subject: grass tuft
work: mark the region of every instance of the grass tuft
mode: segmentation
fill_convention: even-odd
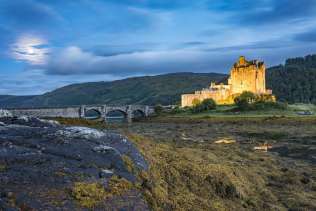
[[[126,180],[127,179],[116,177],[118,176],[114,176],[109,180],[108,184],[108,188],[105,189],[104,185],[100,183],[95,182],[93,183],[83,182],[79,182],[75,183],[71,190],[71,194],[73,197],[81,206],[89,208],[93,208],[96,206],[101,202],[106,199],[112,197],[116,195],[121,195],[125,193],[129,190],[133,188],[133,184]]]
[[[4,164],[0,164],[0,172],[4,172],[7,171],[7,166]]]

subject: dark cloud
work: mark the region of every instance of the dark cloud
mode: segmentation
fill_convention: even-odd
[[[262,6],[262,0],[253,1],[251,0],[237,0],[239,1],[233,0],[208,0],[207,3],[207,7],[212,10],[216,10],[229,12],[236,11],[242,11],[247,12],[247,10],[258,7]]]
[[[87,75],[102,74],[113,75],[123,77],[146,74],[158,74],[174,72],[227,72],[235,60],[241,55],[245,55],[254,58],[265,58],[259,55],[264,55],[269,59],[274,58],[275,60],[277,54],[284,51],[289,47],[281,47],[277,48],[273,51],[267,46],[260,48],[254,44],[253,45],[212,49],[198,50],[185,50],[185,49],[165,51],[152,51],[136,52],[111,56],[100,56],[96,55],[91,52],[85,51],[77,47],[70,47],[62,50],[56,53],[55,54],[44,68],[49,75]]]
[[[101,56],[106,57],[121,55],[127,54],[138,53],[154,51],[171,50],[176,50],[188,48],[193,48],[197,47],[200,48],[209,44],[209,43],[204,42],[200,41],[192,41],[188,42],[185,42],[168,45],[165,44],[167,43],[139,43],[120,45],[100,45],[94,46],[90,48],[84,49],[85,50],[91,52],[97,56]]]
[[[180,44],[180,46],[187,47],[202,46],[208,44],[206,42],[196,41],[191,41],[189,42],[184,42]]]
[[[267,64],[272,65],[280,63],[288,57],[294,57],[314,53],[316,48],[316,30],[308,30],[316,17],[315,9],[316,5],[316,0],[178,0],[0,0],[0,57],[12,51],[19,54],[19,57],[5,57],[0,59],[1,78],[7,75],[11,75],[12,82],[6,82],[0,85],[0,93],[5,93],[15,89],[17,93],[24,91],[28,93],[52,89],[65,84],[80,81],[108,80],[138,75],[149,75],[173,72],[220,72],[227,73],[240,54],[251,58],[265,60]],[[28,48],[12,49],[20,39],[30,35],[47,41],[47,45],[23,45]],[[22,56],[35,56],[34,51],[49,49],[50,53],[45,54],[45,62],[38,65],[28,63],[21,59]],[[42,73],[35,83],[35,75],[19,76],[24,69],[41,68]],[[28,83],[22,83],[18,86],[20,80]]]
[[[281,21],[292,21],[298,19],[302,19],[307,18],[314,15],[316,11],[316,0],[302,0],[298,1],[292,0],[274,0],[270,1],[260,0],[256,1],[250,0],[243,0],[239,1],[229,0],[224,1],[216,0],[217,1],[210,0],[209,3],[209,9],[232,13],[231,21],[242,26],[243,25],[249,26],[250,25],[270,24],[277,23]]]
[[[268,50],[284,48],[293,46],[293,44],[292,43],[287,41],[274,40],[270,40],[268,41],[264,41],[254,42],[246,44],[241,45],[229,46],[223,47],[207,48],[202,50],[212,52],[217,51],[223,51],[250,50],[262,50],[260,49]]]
[[[312,29],[314,30],[305,31],[307,32],[297,34],[294,36],[294,40],[298,41],[307,42],[316,42],[316,29]]]
[[[316,2],[315,0],[302,0],[298,1],[288,0],[278,0],[273,3],[271,10],[264,11],[264,9],[261,13],[260,11],[254,15],[252,14],[248,17],[245,18],[245,21],[248,21],[257,24],[276,21],[283,21],[300,18],[305,18],[309,15],[314,15],[315,10]]]
[[[6,49],[9,47],[9,43],[13,42],[14,38],[14,35],[8,28],[0,26],[0,56],[2,51],[2,54],[5,50]]]
[[[113,56],[125,54],[129,54],[138,52],[142,52],[149,51],[156,48],[159,48],[160,43],[134,43],[136,44],[114,45],[98,45],[84,50],[89,51],[98,56],[102,56],[106,57],[109,56]]]
[[[113,2],[111,3],[118,4],[131,6],[144,7],[154,9],[174,9],[186,7],[192,7],[193,4],[194,6],[197,2],[201,2],[201,0],[192,1],[182,0],[118,0],[110,0],[107,2]]]
[[[124,76],[129,76],[137,74],[152,74],[183,71],[204,71],[207,65],[205,63],[207,57],[203,53],[194,51],[156,51],[136,52],[128,54],[124,54],[104,57],[105,56],[98,56],[90,52],[84,51],[77,47],[69,47],[55,54],[50,60],[45,68],[48,74],[57,75],[66,75],[89,74],[108,74]],[[203,57],[203,62],[200,62]]]
[[[20,29],[32,29],[44,26],[46,27],[48,23],[52,23],[58,19],[58,16],[56,12],[48,6],[35,1],[29,0],[25,0],[23,1],[7,1],[3,3],[0,7],[1,17],[6,24],[16,27]]]

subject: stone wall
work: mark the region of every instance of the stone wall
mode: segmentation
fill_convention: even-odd
[[[77,108],[52,108],[32,109],[10,109],[10,112],[15,116],[21,116],[26,115],[24,116],[39,117],[58,117],[75,118],[79,118],[80,116],[80,109],[79,107]]]
[[[94,110],[100,113],[100,114],[102,118],[106,118],[106,116],[109,112],[114,111],[120,111],[124,113],[128,119],[132,119],[134,116],[133,112],[137,111],[137,110],[141,111],[144,115],[146,117],[154,113],[154,109],[152,107],[140,105],[117,106],[109,106],[103,105],[105,106],[86,106],[63,108],[51,108],[17,109],[9,109],[13,116],[20,116],[43,117],[54,117],[77,118],[85,118],[85,113],[89,110]]]
[[[181,96],[182,107],[189,107],[193,106],[193,103],[194,99],[197,99],[202,102],[203,100],[212,98],[213,99],[219,104],[229,104],[233,102],[227,101],[228,100],[228,96],[230,96],[230,90],[226,89],[222,89],[214,91],[205,90],[199,91],[194,94],[186,94]]]
[[[239,94],[245,91],[249,91],[255,93],[262,94],[260,93],[265,93],[266,89],[265,84],[265,66],[263,63],[255,61],[249,62],[245,61],[241,63],[241,58],[238,63],[235,64],[231,70],[230,78],[230,82],[232,89],[232,94]]]
[[[211,98],[216,101],[217,104],[230,104],[234,103],[234,97],[240,94],[245,91],[249,91],[258,94],[272,94],[272,90],[266,90],[265,77],[265,67],[264,63],[256,60],[251,61],[247,61],[242,55],[237,62],[232,67],[228,81],[228,85],[221,84],[217,85],[213,82],[208,89],[197,91],[193,94],[185,94],[181,96],[181,106],[184,107],[188,106],[192,106],[192,102],[196,99],[202,101],[205,99]]]

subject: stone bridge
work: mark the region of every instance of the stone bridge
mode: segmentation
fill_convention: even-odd
[[[90,106],[88,105],[81,105],[83,106],[78,106],[59,108],[11,108],[7,109],[15,116],[19,116],[23,115],[35,117],[54,117],[77,118],[87,118],[86,113],[90,111],[93,111],[99,114],[99,117],[105,119],[106,121],[107,117],[111,112],[118,111],[124,114],[124,117],[129,121],[133,120],[137,113],[143,117],[147,117],[154,113],[153,107],[142,105],[133,105],[119,106],[97,105]]]

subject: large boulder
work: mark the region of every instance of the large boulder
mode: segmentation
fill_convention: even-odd
[[[61,125],[56,121],[52,120],[50,120],[40,119],[35,117],[23,116],[15,116],[13,117],[7,116],[5,117],[0,117],[0,121],[6,124],[11,125],[21,125],[33,127],[57,127]]]
[[[124,184],[134,184],[137,180],[137,174],[148,169],[147,162],[132,143],[121,135],[84,127],[65,127],[55,122],[26,117],[7,117],[0,120],[4,122],[0,128],[0,210],[4,209],[41,210],[82,210],[91,209],[92,204],[95,210],[147,210],[148,207],[141,194],[133,185],[121,185]],[[99,195],[93,195],[94,188],[99,186],[93,184],[101,185],[101,190],[96,190],[97,193],[105,193],[105,197],[100,200]],[[115,193],[112,197],[110,188],[114,181],[122,181],[122,184],[115,186]],[[124,191],[117,191],[118,187],[128,189]],[[86,194],[91,195],[90,199]],[[94,198],[98,196],[98,201]]]
[[[13,116],[11,112],[7,110],[0,109],[0,118],[5,117],[12,117]]]

